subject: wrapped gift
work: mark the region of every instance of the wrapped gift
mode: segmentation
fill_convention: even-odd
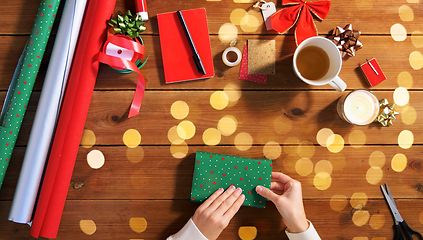
[[[272,161],[267,159],[253,159],[206,152],[202,152],[198,151],[196,154],[196,159],[193,178],[191,194],[191,202],[203,202],[211,195],[220,188],[226,189],[232,185],[241,188],[246,198],[242,205],[260,208],[264,208],[266,199],[255,192],[255,187],[259,185],[270,188],[272,168]]]

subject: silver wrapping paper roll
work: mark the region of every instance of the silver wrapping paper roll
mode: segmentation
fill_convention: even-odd
[[[9,215],[9,220],[18,223],[25,223],[30,224],[44,168],[51,144],[61,104],[78,38],[87,0],[67,0],[65,4],[58,31],[41,93],[24,158],[11,209]]]

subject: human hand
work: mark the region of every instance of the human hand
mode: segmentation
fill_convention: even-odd
[[[230,221],[237,212],[243,203],[245,199],[245,195],[241,194],[242,192],[241,188],[236,189],[233,185],[225,191],[221,188],[215,192],[202,204],[198,207],[192,219],[196,226],[207,239],[211,240],[215,240],[228,225]]]
[[[272,172],[271,178],[278,181],[271,182],[271,189],[261,186],[257,186],[256,189],[257,193],[273,202],[277,208],[282,217],[285,224],[289,232],[294,233],[298,233],[303,232],[307,230],[309,226],[305,213],[303,205],[301,183],[280,172]]]

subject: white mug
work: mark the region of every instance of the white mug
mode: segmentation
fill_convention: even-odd
[[[337,91],[341,92],[345,90],[347,86],[345,82],[338,76],[340,71],[342,67],[342,58],[340,52],[335,44],[331,40],[322,37],[316,36],[317,37],[312,37],[305,40],[299,45],[295,51],[293,59],[293,66],[295,74],[303,81],[308,84],[316,86],[320,86],[328,84]],[[329,59],[329,66],[327,71],[325,75],[314,80],[311,80],[304,77],[298,69],[297,63],[297,59],[299,54],[305,48],[312,46],[318,47],[324,51]]]

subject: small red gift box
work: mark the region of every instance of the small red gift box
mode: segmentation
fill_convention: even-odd
[[[386,77],[383,72],[380,66],[375,58],[372,59],[364,63],[360,66],[370,85],[373,87],[385,80],[386,80]]]

